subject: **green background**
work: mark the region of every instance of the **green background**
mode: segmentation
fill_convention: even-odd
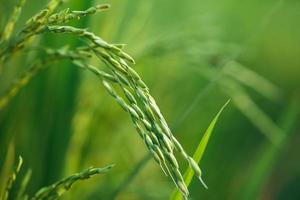
[[[190,186],[191,199],[230,199],[293,200],[300,199],[300,137],[299,133],[300,83],[300,1],[296,0],[188,0],[184,1],[166,0],[116,0],[110,1],[70,0],[61,7],[68,7],[74,10],[82,10],[99,3],[111,3],[111,10],[80,20],[73,24],[82,28],[86,27],[110,43],[125,43],[127,52],[136,60],[135,68],[147,84],[176,136],[190,154],[192,154],[213,117],[228,99],[233,99],[218,122],[200,165],[203,172],[203,177],[210,189],[206,190],[195,179]],[[90,166],[104,166],[115,162],[115,167],[108,173],[76,185],[62,199],[110,199],[121,183],[143,158],[147,154],[147,150],[132,125],[129,117],[105,91],[96,77],[75,67],[67,62],[62,62],[41,72],[24,88],[18,94],[6,108],[0,112],[0,167],[8,156],[12,158],[22,155],[25,163],[20,175],[30,168],[34,171],[27,191],[30,195],[39,188]],[[158,166],[151,159],[135,175],[134,179],[117,195],[116,199],[125,200],[144,199],[168,199],[174,188],[173,183],[163,174]],[[9,64],[9,69],[0,76],[0,88],[2,94],[15,76],[26,70],[38,52],[31,52],[24,55],[16,56]],[[56,48],[66,45],[73,46],[79,45],[82,41],[70,37],[48,34],[38,39],[33,45],[45,45]],[[45,5],[46,1],[28,0],[15,30],[20,30],[25,21]],[[0,0],[0,23],[2,28],[14,6],[14,1]],[[90,61],[101,68],[102,63],[92,60]]]

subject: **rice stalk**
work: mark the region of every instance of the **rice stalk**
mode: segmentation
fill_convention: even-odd
[[[47,24],[51,24],[53,23],[58,24],[63,23],[67,23],[72,20],[75,19],[79,20],[81,18],[90,15],[94,14],[97,12],[99,12],[107,10],[110,6],[109,4],[101,4],[89,8],[83,11],[71,11],[68,9],[66,9],[57,13],[51,15],[47,20],[48,20]]]
[[[71,60],[74,64],[87,70],[99,77],[104,87],[107,91],[124,110],[130,115],[133,124],[149,151],[164,173],[169,176],[185,198],[188,198],[189,192],[180,171],[180,166],[175,155],[175,151],[179,152],[195,173],[204,186],[206,187],[201,178],[201,170],[192,157],[188,155],[182,146],[173,135],[155,100],[151,95],[147,86],[140,76],[128,63],[135,63],[134,59],[123,50],[124,45],[114,44],[110,44],[92,32],[79,28],[59,24],[65,24],[71,20],[92,14],[107,9],[108,5],[102,5],[90,8],[84,11],[72,11],[66,10],[50,15],[53,11],[60,1],[53,0],[46,8],[27,21],[25,28],[22,29],[20,39],[0,55],[4,60],[10,56],[15,52],[21,50],[32,37],[47,32],[55,34],[66,34],[85,40],[88,46],[80,47],[73,51],[58,51],[50,52],[54,57],[48,55],[49,60],[43,61],[39,61],[21,76],[10,88],[1,101],[0,108],[5,106],[16,93],[21,88],[39,71],[52,62],[59,59],[64,58]],[[36,195],[33,199],[42,199],[48,195],[51,199],[56,199],[62,193],[57,190],[69,179],[66,179],[40,191]],[[106,65],[106,72],[100,69],[87,63],[87,59],[92,55],[96,57]],[[82,176],[75,176],[69,180],[78,180]],[[122,92],[117,92],[116,87],[120,88]]]
[[[48,15],[52,13],[63,1],[61,0],[50,0],[46,7],[40,11],[28,20],[27,19],[26,25],[21,32],[21,33],[29,29],[28,28],[28,27],[32,27],[31,32],[29,32],[25,34],[17,35],[19,36],[16,42],[15,41],[12,45],[5,47],[7,48],[0,49],[0,56],[1,66],[0,64],[1,69],[2,69],[6,60],[11,56],[18,51],[19,51],[24,48],[26,44],[31,38],[39,33],[43,28],[46,21]]]
[[[102,168],[96,168],[92,167],[83,171],[79,173],[74,174],[51,185],[40,189],[31,199],[32,200],[54,200],[59,198],[60,197],[67,191],[71,188],[74,183],[83,180],[88,179],[95,175],[102,174],[107,172],[115,165],[109,165],[109,166]]]
[[[9,40],[11,36],[14,29],[15,25],[18,20],[21,13],[23,7],[26,1],[27,0],[19,0],[16,5],[10,18],[4,28],[3,33],[0,39],[0,44]]]
[[[4,109],[14,96],[18,93],[20,89],[27,85],[27,84],[37,73],[46,68],[50,65],[52,65],[61,60],[66,59],[71,59],[71,60],[84,58],[87,55],[80,55],[79,53],[73,52],[68,52],[62,49],[63,50],[48,50],[47,57],[43,59],[39,60],[38,60],[27,70],[14,80],[14,81],[5,92],[1,95],[0,100],[0,110]]]
[[[55,25],[68,22],[75,19],[79,20],[80,18],[106,10],[109,8],[109,4],[102,4],[95,6],[83,11],[69,11],[69,8],[62,11],[52,14],[58,5],[63,2],[60,0],[51,0],[46,7],[40,11],[35,15],[28,20],[27,21],[25,27],[20,31],[19,37],[17,41],[0,52],[0,57],[2,62],[4,62],[11,56],[15,53],[23,49],[30,40],[34,37],[42,33],[46,30],[48,25]]]
[[[16,180],[18,174],[22,166],[23,162],[23,160],[21,156],[19,156],[18,162],[16,166],[15,165],[15,169],[8,179],[6,183],[5,189],[0,198],[2,200],[7,200],[9,198],[10,192],[11,189],[13,185]]]
[[[200,168],[196,165],[193,164],[193,160],[184,150],[181,145],[172,134],[154,99],[150,94],[148,88],[136,71],[131,68],[126,62],[126,60],[134,64],[134,60],[127,54],[115,45],[109,44],[94,34],[83,29],[76,28],[69,26],[49,26],[48,31],[59,34],[71,34],[82,38],[90,42],[91,47],[83,50],[94,53],[99,59],[105,63],[110,73],[117,81],[118,85],[122,90],[126,100],[120,96],[111,84],[106,80],[104,80],[101,74],[97,72],[97,69],[88,65],[84,67],[100,77],[105,88],[108,92],[124,110],[130,114],[133,123],[137,131],[144,141],[146,146],[162,169],[164,171],[170,176],[174,183],[186,198],[189,194],[187,188],[184,183],[183,178],[179,169],[179,165],[173,151],[175,149],[180,153],[190,165],[198,176],[199,180],[201,177]]]

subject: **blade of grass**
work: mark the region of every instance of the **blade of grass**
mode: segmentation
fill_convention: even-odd
[[[219,117],[223,111],[225,107],[229,104],[230,100],[228,100],[222,107],[220,110],[211,122],[207,129],[198,146],[193,156],[193,158],[198,164],[202,158],[207,145],[212,133],[217,122]],[[187,186],[191,183],[194,173],[194,172],[189,166],[184,175],[184,179]],[[170,200],[181,200],[182,198],[181,194],[180,193],[176,188],[173,192],[173,193],[170,198]]]
[[[28,185],[31,178],[31,177],[32,172],[30,168],[26,173],[22,180],[18,190],[17,193],[16,200],[24,200],[28,198],[28,196],[29,195],[25,194],[25,191]]]

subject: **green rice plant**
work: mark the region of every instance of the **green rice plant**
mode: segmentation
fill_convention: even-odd
[[[104,86],[111,96],[119,103],[122,108],[130,114],[135,127],[153,156],[155,160],[160,166],[163,171],[170,176],[173,181],[186,198],[188,195],[188,191],[183,181],[182,175],[179,170],[179,166],[173,152],[174,148],[181,153],[196,173],[200,170],[198,166],[193,165],[193,158],[189,157],[180,144],[171,133],[161,113],[152,96],[150,96],[148,89],[137,73],[122,60],[119,58],[120,64],[107,54],[100,51],[95,51],[96,55],[106,63],[109,69],[111,66],[107,63],[110,63],[114,68],[110,70],[114,73],[115,79],[123,91],[126,98],[127,98],[127,103],[122,97],[118,95],[116,91],[110,83],[103,79],[102,81]],[[87,69],[102,77],[95,68],[88,66]],[[198,178],[201,179],[201,174],[198,173]],[[67,28],[70,32],[74,32],[72,29]],[[137,98],[139,98],[141,105],[139,105]],[[122,73],[130,77],[122,76]]]
[[[75,182],[82,180],[88,179],[95,175],[100,174],[106,173],[108,171],[113,167],[113,165],[109,165],[109,166],[102,168],[96,168],[92,167],[85,170],[79,173],[74,174],[55,183],[49,186],[42,188],[31,198],[29,199],[34,200],[53,200],[57,199],[62,196],[65,192],[69,190]]]
[[[130,115],[133,124],[149,151],[164,173],[169,176],[185,198],[188,198],[189,193],[180,170],[179,164],[175,155],[176,150],[181,155],[190,166],[200,181],[205,185],[201,177],[201,170],[192,157],[189,156],[181,145],[173,135],[166,121],[154,99],[151,95],[148,87],[139,75],[128,63],[136,63],[131,56],[124,52],[124,45],[120,44],[111,44],[105,41],[94,33],[82,28],[66,25],[69,21],[93,14],[99,11],[105,10],[110,7],[106,4],[92,7],[84,11],[70,11],[66,9],[55,13],[56,7],[62,2],[59,0],[52,0],[46,7],[28,20],[15,41],[6,47],[1,49],[0,56],[3,66],[15,53],[20,52],[25,48],[30,48],[30,41],[37,36],[45,33],[60,34],[66,34],[81,39],[85,42],[84,46],[78,47],[73,50],[67,50],[64,48],[57,50],[47,50],[45,59],[36,61],[27,71],[15,80],[0,99],[0,109],[4,108],[22,87],[23,87],[41,70],[47,66],[62,59],[70,60],[73,64],[93,73],[100,79],[104,87],[107,91],[124,110]],[[55,190],[66,181],[73,180],[78,180],[82,176],[75,176],[72,178],[66,179],[40,191],[36,195],[33,199],[40,199],[47,198],[54,199],[61,194]],[[90,65],[88,61],[91,57],[95,57],[104,63],[107,68],[103,69]]]
[[[91,167],[81,172],[74,174],[55,183],[49,186],[44,187],[39,190],[31,197],[27,194],[25,194],[25,191],[31,176],[31,169],[26,173],[22,181],[20,186],[17,191],[17,195],[13,199],[22,200],[54,200],[60,197],[71,188],[74,183],[79,181],[88,179],[94,176],[99,174],[103,174],[109,171],[114,165],[109,165],[103,168],[99,168]],[[21,169],[23,163],[23,159],[19,155],[19,159],[14,171],[12,173],[8,179],[3,193],[0,196],[0,200],[5,200],[12,199],[12,197],[10,197],[11,190],[13,185],[16,180],[17,176]]]

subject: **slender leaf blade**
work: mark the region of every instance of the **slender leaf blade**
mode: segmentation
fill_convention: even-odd
[[[209,140],[216,124],[218,120],[218,119],[226,106],[229,104],[230,100],[230,98],[222,107],[211,122],[205,132],[195,152],[193,156],[193,158],[198,164],[202,158],[202,157],[207,146]],[[190,184],[194,175],[194,174],[193,170],[189,167],[188,167],[184,174],[184,179],[187,186]],[[179,191],[175,188],[170,198],[170,200],[181,200],[182,198],[182,197]]]

